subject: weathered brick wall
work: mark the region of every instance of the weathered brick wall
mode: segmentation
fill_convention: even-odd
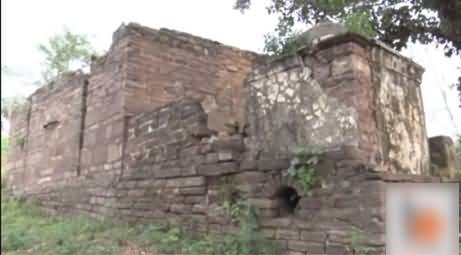
[[[81,114],[83,89],[87,77],[83,74],[77,73],[65,74],[50,85],[41,88],[30,97],[31,102],[30,121],[27,137],[27,142],[26,173],[23,185],[25,185],[27,190],[36,190],[49,185],[55,186],[59,186],[66,182],[67,179],[77,175],[80,135],[82,116]]]
[[[382,161],[381,168],[394,172],[401,171],[414,174],[428,174],[430,165],[429,160],[429,153],[420,85],[421,83],[423,68],[409,59],[402,57],[399,53],[387,48],[382,43],[370,50],[370,64],[372,83],[375,95],[375,106],[376,122],[378,129],[379,152],[378,156]]]
[[[8,159],[6,167],[8,171],[8,177],[7,182],[11,189],[18,189],[25,178],[25,174],[26,146],[29,122],[30,108],[30,104],[28,101],[25,106],[14,111],[10,119],[10,134],[9,132],[10,142],[8,152]]]
[[[19,166],[15,158],[21,158],[24,166],[20,178],[13,178],[8,182],[14,193],[25,193],[29,196],[34,196],[38,203],[51,212],[75,212],[80,211],[95,216],[102,215],[107,209],[94,202],[100,197],[110,193],[113,184],[120,175],[122,166],[122,153],[124,140],[125,116],[123,105],[123,93],[125,60],[126,37],[115,41],[106,55],[94,61],[91,68],[91,73],[87,75],[76,73],[65,74],[58,78],[55,82],[36,91],[30,98],[30,110],[28,114],[21,115],[29,121],[27,128],[23,128],[23,122],[13,121],[11,126],[12,132],[17,132],[18,128],[26,130],[25,136],[25,143],[22,150],[10,150],[9,154],[12,165],[9,169],[12,173],[19,171],[11,170],[14,166]]]
[[[315,48],[302,49],[294,55],[281,58],[255,69],[248,78],[245,85],[246,119],[248,143],[253,149],[253,157],[269,157],[286,154],[289,145],[298,144],[314,145],[325,150],[335,150],[344,147],[354,147],[361,150],[363,159],[383,171],[402,171],[415,174],[428,174],[429,159],[420,87],[422,68],[413,62],[379,44],[364,39],[356,35],[346,34],[321,41]]]
[[[225,214],[222,205],[228,199],[227,194],[247,199],[258,208],[263,233],[268,238],[276,240],[285,250],[289,250],[293,254],[303,254],[308,251],[312,253],[345,254],[351,252],[350,241],[353,226],[366,230],[371,244],[382,250],[383,241],[382,184],[366,176],[367,169],[360,165],[358,151],[351,150],[332,153],[324,156],[317,168],[321,181],[313,191],[311,197],[303,195],[297,182],[285,175],[289,163],[287,159],[248,160],[246,156],[247,151],[240,136],[216,137],[206,127],[206,115],[198,101],[185,100],[162,107],[154,111],[135,116],[129,121],[125,168],[116,193],[116,214],[125,221],[142,222],[151,222],[179,224],[199,232],[238,232],[238,224]],[[277,195],[282,188],[291,187],[297,189],[301,198],[299,204],[291,214]]]
[[[342,146],[358,147],[360,139],[359,112],[349,101],[356,102],[349,97],[359,97],[355,93],[334,92],[338,94],[331,95],[329,87],[324,87],[324,83],[329,84],[330,80],[334,78],[338,80],[343,79],[343,83],[335,85],[333,90],[350,91],[357,87],[356,79],[346,77],[333,68],[335,77],[330,78],[330,59],[323,64],[310,55],[304,59],[300,56],[290,56],[282,58],[256,69],[248,78],[245,89],[246,103],[246,120],[248,140],[248,144],[254,148],[253,157],[271,157],[286,154],[289,146],[298,144],[307,145],[315,145],[327,150],[335,150]],[[341,50],[347,52],[347,45],[338,45],[329,49],[332,53]]]
[[[223,131],[225,123],[239,118],[241,88],[245,77],[250,71],[258,57],[257,54],[230,47],[217,42],[184,33],[166,29],[156,30],[131,23],[118,29],[115,33],[115,37],[129,38],[127,50],[127,63],[125,91],[126,95],[125,108],[129,113],[138,113],[156,108],[169,102],[185,96],[199,99],[209,116],[209,126],[214,129]]]
[[[91,178],[101,179],[102,182],[110,183],[120,174],[124,137],[125,119],[123,86],[126,79],[126,50],[128,42],[128,38],[114,38],[111,48],[106,55],[94,61],[91,67],[91,73],[88,80],[88,85],[86,91],[86,97],[85,120],[83,128],[84,137],[82,147],[82,156],[80,161],[81,167],[81,175]]]
[[[200,130],[206,130],[207,117],[204,113],[199,103],[192,103],[184,102],[170,104],[151,112],[142,113],[131,118],[128,125],[128,135],[125,159],[125,167],[117,189],[117,207],[122,218],[132,220],[138,217],[160,221],[173,220],[173,217],[166,219],[166,213],[171,211],[172,217],[176,212],[182,215],[187,214],[194,218],[192,211],[194,204],[200,202],[200,198],[204,199],[205,191],[204,177],[198,174],[198,166],[204,158],[198,152],[200,139],[193,137],[194,132],[199,134]]]
[[[82,102],[82,90],[86,76],[80,73],[69,73],[61,76],[49,86],[41,88],[30,97],[27,104],[22,110],[14,115],[11,125],[12,148],[9,152],[9,162],[17,167],[9,165],[9,169],[12,173],[10,182],[14,188],[18,188],[22,192],[33,192],[51,184],[55,186],[65,183],[67,179],[77,174],[79,151],[80,129],[82,118],[81,114]],[[18,158],[22,164],[22,170],[18,168]],[[18,175],[22,177],[16,179]]]
[[[424,179],[428,157],[419,86],[422,71],[418,66],[375,43],[353,35],[345,35],[323,41],[315,48],[300,50],[297,56],[287,56],[258,67],[247,77],[248,73],[259,60],[258,56],[210,41],[170,30],[154,30],[132,24],[122,27],[114,33],[113,43],[107,55],[95,60],[88,75],[68,74],[57,80],[55,88],[42,88],[30,97],[30,104],[12,117],[12,137],[19,133],[22,142],[13,145],[9,157],[9,187],[17,194],[24,193],[49,213],[79,213],[95,217],[137,222],[176,223],[199,232],[233,232],[238,230],[237,222],[224,213],[222,203],[240,198],[247,199],[258,208],[263,234],[276,241],[291,254],[352,254],[352,226],[364,230],[374,254],[383,254],[384,236],[384,186],[386,182]],[[297,181],[286,176],[290,158],[285,149],[291,144],[316,145],[326,150],[316,168],[319,179],[310,196],[304,195]],[[300,195],[298,204],[293,208],[287,207],[286,196],[280,195],[288,190]],[[223,132],[224,123],[243,120],[239,132]],[[374,170],[388,170],[379,175]],[[394,172],[419,174],[409,176]]]
[[[262,233],[268,238],[276,241],[289,254],[353,254],[352,237],[356,228],[364,231],[366,246],[371,249],[371,254],[384,254],[385,237],[384,216],[385,184],[389,182],[436,182],[440,179],[419,175],[411,175],[375,172],[365,165],[359,149],[349,148],[323,154],[316,168],[319,180],[314,187],[310,196],[303,193],[302,188],[297,181],[287,175],[288,158],[250,159],[249,148],[244,145],[244,138],[238,135],[230,136],[217,136],[207,128],[207,116],[197,100],[182,100],[151,111],[134,116],[129,122],[125,169],[116,190],[115,215],[123,221],[168,223],[177,224],[202,233],[238,232],[238,223],[223,211],[223,202],[239,198],[247,200],[257,208]],[[292,212],[279,192],[287,188],[294,188],[300,197],[299,202]]]

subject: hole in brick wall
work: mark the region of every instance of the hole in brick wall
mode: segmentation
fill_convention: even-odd
[[[55,120],[47,122],[44,126],[43,124],[43,127],[44,129],[51,130],[57,127],[59,123],[59,121]]]
[[[277,190],[275,194],[275,198],[277,201],[279,209],[279,216],[286,216],[294,213],[294,211],[298,205],[298,203],[301,197],[299,195],[295,188],[288,186],[282,186]]]
[[[230,199],[231,203],[237,203],[241,198],[241,194],[237,191],[233,191],[230,195]]]

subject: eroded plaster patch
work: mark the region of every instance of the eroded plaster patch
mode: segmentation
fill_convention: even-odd
[[[347,106],[336,99],[327,95],[318,82],[311,77],[312,71],[307,67],[299,67],[276,73],[272,72],[263,78],[251,81],[248,85],[249,97],[247,108],[247,119],[250,131],[250,143],[259,144],[254,148],[265,148],[269,151],[285,152],[288,147],[295,144],[314,145],[324,148],[329,148],[344,145],[356,145],[358,140],[357,113],[355,109]]]
[[[405,171],[412,174],[421,174],[422,169],[425,169],[424,162],[415,159],[427,158],[427,147],[425,143],[425,133],[424,126],[420,125],[424,120],[422,109],[418,102],[422,101],[418,87],[411,84],[411,80],[405,79],[397,80],[393,79],[393,73],[384,69],[380,74],[381,80],[378,95],[378,108],[383,124],[383,135],[382,140],[385,144],[382,153],[384,160],[380,168],[385,171]]]

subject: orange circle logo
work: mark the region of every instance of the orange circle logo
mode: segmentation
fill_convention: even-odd
[[[436,242],[440,240],[442,234],[443,228],[443,220],[438,210],[432,209],[417,210],[413,215],[413,219],[411,219],[411,225],[410,223],[412,237],[416,240],[422,242]]]

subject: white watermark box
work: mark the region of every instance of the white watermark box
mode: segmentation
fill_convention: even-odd
[[[459,255],[459,184],[423,183],[398,183],[394,184],[388,184],[386,188],[386,255]]]

